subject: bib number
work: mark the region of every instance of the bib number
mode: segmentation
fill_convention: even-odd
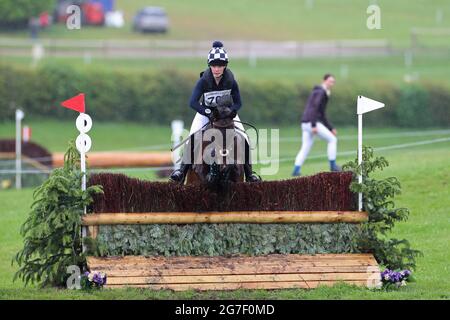
[[[209,107],[216,107],[217,105],[217,101],[218,97],[221,97],[227,95],[231,95],[231,89],[229,90],[215,91],[204,93],[204,104]]]

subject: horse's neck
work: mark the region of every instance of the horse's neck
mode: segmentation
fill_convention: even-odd
[[[231,121],[227,119],[222,119],[224,120],[219,120],[215,122],[212,124],[212,128],[220,130],[229,129],[234,129],[235,127],[234,121]]]

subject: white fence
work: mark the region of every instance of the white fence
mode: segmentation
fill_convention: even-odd
[[[204,57],[211,45],[210,41],[155,40],[85,40],[43,39],[36,41],[28,39],[0,38],[0,55],[7,56],[31,56],[34,44],[40,44],[46,56],[65,57],[77,57],[120,58],[135,59],[140,58],[195,57]],[[385,40],[346,40],[324,41],[306,41],[302,42],[296,41],[234,41],[230,40],[225,42],[227,51],[235,58],[290,58],[313,57],[343,57],[366,56],[386,56],[394,53],[390,43]]]

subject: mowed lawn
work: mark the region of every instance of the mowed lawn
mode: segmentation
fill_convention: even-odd
[[[450,255],[448,248],[450,237],[448,230],[450,219],[448,212],[450,205],[450,130],[434,129],[419,131],[415,129],[384,129],[366,128],[365,133],[365,144],[380,148],[375,154],[384,156],[389,160],[390,166],[376,176],[381,177],[397,176],[402,184],[403,192],[396,200],[397,206],[408,207],[411,211],[410,220],[397,224],[392,235],[397,238],[407,238],[413,246],[423,252],[424,256],[418,259],[417,268],[414,274],[417,281],[397,291],[376,291],[340,284],[331,288],[322,287],[314,290],[304,290],[300,289],[268,291],[264,290],[252,291],[241,290],[229,292],[211,292],[201,293],[193,291],[174,293],[170,291],[156,291],[132,289],[106,290],[90,293],[75,291],[51,289],[38,289],[33,286],[24,289],[23,285],[20,281],[13,283],[12,278],[18,265],[11,266],[11,259],[22,246],[22,240],[19,234],[20,226],[27,217],[32,200],[32,190],[0,190],[0,299],[176,299],[180,298],[195,299],[207,298],[250,299],[423,299],[450,299],[450,270],[448,266]],[[91,134],[94,144],[93,150],[104,150],[157,148],[162,150],[164,145],[170,144],[170,130],[169,125],[163,127],[143,126],[129,124],[95,123]],[[31,122],[35,140],[53,151],[64,151],[68,139],[75,138],[76,134],[73,122],[56,122]],[[280,128],[280,156],[279,169],[276,175],[265,176],[264,179],[282,179],[289,178],[293,160],[300,145],[300,131],[297,127]],[[340,139],[338,148],[342,155],[337,157],[340,164],[354,158],[356,147],[356,128],[340,128],[339,133]],[[325,156],[325,144],[318,140],[311,153],[311,158],[305,163],[303,173],[307,175],[327,170],[328,166]],[[150,179],[155,176],[149,171],[136,170],[126,172],[134,176]],[[14,127],[7,125],[1,125],[0,130],[0,138],[10,137]]]

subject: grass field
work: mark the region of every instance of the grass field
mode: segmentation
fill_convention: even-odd
[[[41,37],[50,38],[93,39],[116,39],[120,38],[135,39],[157,38],[172,39],[215,39],[296,40],[361,39],[386,39],[392,41],[394,45],[407,46],[410,42],[410,32],[412,27],[450,27],[450,4],[445,0],[399,0],[395,1],[381,0],[375,1],[381,7],[382,30],[369,30],[366,26],[366,21],[369,15],[366,13],[367,7],[375,2],[368,0],[290,0],[261,2],[257,0],[222,1],[216,0],[194,0],[188,1],[160,0],[152,4],[145,0],[117,0],[116,8],[123,11],[126,23],[123,29],[114,29],[91,27],[83,27],[79,30],[67,30],[64,25],[57,25],[41,33]],[[132,18],[137,10],[150,4],[161,6],[167,10],[171,25],[169,33],[165,35],[141,35],[131,31]],[[0,36],[29,37],[26,30],[13,33],[0,32]],[[435,43],[448,44],[448,38],[435,39]],[[438,9],[442,12],[442,20],[436,18]]]
[[[423,130],[419,132],[415,130],[386,128],[382,129],[369,128],[365,129],[365,145],[381,148],[375,154],[385,156],[389,161],[391,166],[376,176],[380,177],[397,176],[403,185],[403,192],[396,200],[398,206],[410,208],[411,212],[409,220],[396,226],[392,236],[409,239],[415,249],[420,249],[425,257],[419,258],[415,275],[417,281],[398,291],[375,291],[343,285],[338,285],[332,288],[320,288],[308,291],[299,289],[294,290],[213,292],[201,293],[190,291],[182,293],[130,289],[124,290],[104,290],[99,292],[89,293],[52,289],[39,290],[34,287],[24,288],[20,282],[13,283],[12,278],[17,266],[10,266],[11,257],[21,248],[22,241],[18,231],[28,213],[32,200],[32,189],[26,189],[21,191],[11,190],[0,191],[0,244],[0,299],[176,299],[180,298],[193,299],[227,299],[379,299],[450,299],[450,271],[448,264],[450,257],[448,246],[450,239],[448,228],[450,221],[448,212],[450,205],[450,130],[436,129]],[[169,126],[153,127],[130,124],[95,123],[90,134],[93,139],[93,150],[108,150],[127,149],[140,150],[169,143],[170,130]],[[53,151],[64,151],[68,139],[76,137],[75,127],[73,122],[53,122],[37,121],[31,123],[35,140]],[[293,158],[298,150],[300,131],[298,127],[280,128],[280,170],[276,175],[263,177],[267,179],[281,179],[288,178],[292,168]],[[338,162],[341,163],[354,158],[356,147],[356,128],[338,128],[340,137]],[[304,165],[303,174],[309,175],[321,171],[327,170],[327,162],[324,156],[325,144],[319,141],[314,146],[310,157]],[[14,131],[12,125],[0,125],[0,138],[11,137]],[[153,178],[153,173],[139,170],[126,172],[133,176],[149,179]]]

